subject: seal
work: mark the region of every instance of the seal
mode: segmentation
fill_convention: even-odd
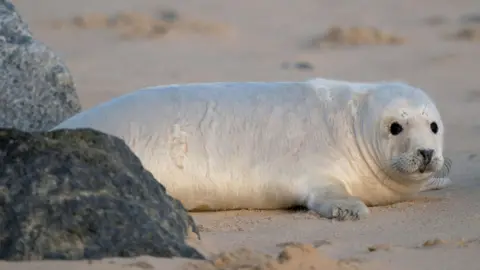
[[[435,104],[423,90],[402,82],[352,82],[317,78],[305,81],[277,82],[223,82],[157,86],[142,89],[119,97],[82,112],[66,120],[53,129],[93,128],[122,138],[156,179],[164,185],[168,193],[179,200],[190,211],[248,209],[282,209],[303,205],[323,217],[338,220],[356,220],[369,216],[369,206],[391,204],[411,197],[421,191],[445,187],[451,180],[445,176],[450,166],[443,156],[444,126]]]

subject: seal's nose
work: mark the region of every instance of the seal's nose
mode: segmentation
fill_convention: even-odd
[[[431,162],[434,151],[433,149],[419,149],[418,152],[419,155],[422,156],[423,160],[423,164],[426,165],[427,165]]]

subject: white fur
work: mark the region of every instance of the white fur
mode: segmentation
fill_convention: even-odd
[[[179,199],[188,210],[217,210],[247,208],[272,209],[303,205],[326,217],[340,219],[365,217],[368,213],[366,205],[380,205],[402,200],[420,191],[439,187],[438,180],[429,180],[443,166],[443,124],[435,105],[423,91],[403,83],[359,83],[321,79],[302,82],[273,82],[205,83],[151,87],[122,96],[80,113],[63,122],[53,129],[90,127],[123,138],[155,178],[165,186],[170,195]],[[401,163],[404,169],[414,170],[417,149],[423,147],[433,148],[435,152],[430,171],[422,174],[414,172],[402,173],[392,169],[392,162]],[[402,122],[406,131],[400,136],[392,137],[387,128],[393,120]],[[431,121],[437,122],[440,131],[436,134],[431,133],[429,126]]]

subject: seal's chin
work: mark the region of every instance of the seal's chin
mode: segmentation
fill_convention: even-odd
[[[434,169],[426,167],[425,168],[419,167],[416,171],[410,172],[403,172],[399,173],[398,177],[404,181],[408,180],[414,182],[423,182],[431,178],[434,174],[435,176],[436,172]]]
[[[436,173],[436,170],[428,167],[420,166],[416,171],[409,173],[403,174],[408,175],[412,176],[411,177],[411,178],[420,179],[426,178]]]

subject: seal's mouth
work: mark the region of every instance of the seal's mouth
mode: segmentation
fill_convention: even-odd
[[[424,173],[425,173],[427,169],[427,165],[426,164],[422,164],[419,168],[418,171],[423,174]]]

